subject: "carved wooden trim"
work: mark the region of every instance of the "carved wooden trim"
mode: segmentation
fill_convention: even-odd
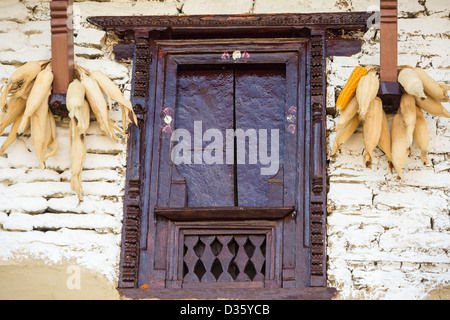
[[[156,29],[162,31],[166,29],[170,29],[174,31],[184,28],[201,28],[205,30],[209,28],[250,27],[306,27],[314,29],[324,27],[342,29],[344,26],[347,30],[364,28],[371,13],[363,12],[344,12],[340,13],[319,13],[297,14],[269,14],[255,15],[251,14],[235,15],[215,15],[207,16],[201,15],[179,16],[129,16],[125,17],[99,16],[88,18],[88,21],[107,30],[124,32],[125,31],[140,29],[154,30]]]
[[[310,266],[311,286],[326,286],[326,244],[325,240],[326,212],[326,165],[325,161],[326,157],[325,144],[325,99],[326,95],[325,52],[325,33],[311,36],[311,85],[312,141],[311,164],[310,168],[311,182],[310,205]]]

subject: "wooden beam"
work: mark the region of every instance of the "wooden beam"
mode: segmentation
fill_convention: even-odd
[[[50,4],[51,25],[52,67],[54,75],[53,88],[53,94],[66,94],[69,83],[73,80],[74,70],[73,66],[74,62],[74,50],[73,27],[73,20],[72,22],[73,12],[72,6],[73,4],[73,0],[53,0]]]
[[[380,81],[396,82],[397,80],[398,54],[397,35],[398,31],[397,14],[397,0],[380,0],[380,73]]]

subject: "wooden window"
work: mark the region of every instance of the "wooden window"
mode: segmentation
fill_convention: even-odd
[[[364,29],[369,13],[339,13],[337,14],[145,17],[92,17],[90,21],[109,30],[115,30],[123,40],[117,53],[132,47],[134,61],[132,102],[140,120],[138,127],[130,127],[120,278],[120,291],[131,297],[254,298],[331,297],[336,290],[326,287],[326,163],[325,140],[325,57],[331,55],[350,55],[361,50],[358,39],[340,38],[342,31]],[[260,174],[271,165],[267,161],[251,161],[250,156],[261,150],[262,144],[269,149],[266,156],[277,150],[271,149],[270,134],[263,136],[264,129],[278,132],[278,164],[270,174]],[[223,160],[212,164],[202,158],[213,138],[196,140],[193,136],[203,137],[211,129],[221,134],[223,143],[213,153]],[[185,139],[189,140],[190,161],[175,163],[171,155],[176,145]],[[227,132],[235,133],[240,129],[242,133],[256,132],[256,150],[251,136],[243,148],[238,142],[238,135],[227,136]],[[190,135],[173,140],[173,134],[181,129]],[[149,290],[138,289],[143,285],[149,285]]]

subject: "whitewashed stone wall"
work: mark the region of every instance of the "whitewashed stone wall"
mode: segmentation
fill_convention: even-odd
[[[328,284],[340,289],[340,299],[423,299],[434,289],[448,289],[450,280],[449,270],[450,228],[449,216],[450,194],[450,120],[426,115],[430,138],[430,163],[426,168],[421,165],[418,148],[414,146],[406,168],[404,181],[399,181],[389,172],[385,156],[379,150],[372,170],[365,168],[362,161],[363,141],[361,129],[345,144],[337,157],[329,161],[328,226]],[[85,198],[81,205],[69,187],[70,168],[68,122],[61,120],[57,122],[60,147],[56,156],[48,160],[46,170],[38,169],[32,143],[25,137],[15,142],[0,159],[0,265],[43,258],[48,264],[65,262],[81,265],[100,273],[113,283],[117,283],[121,236],[125,166],[125,137],[117,144],[103,134],[94,121],[88,133],[85,168],[82,176]],[[104,71],[129,95],[132,63],[116,63],[112,55],[112,47],[116,40],[114,34],[108,34],[86,22],[86,17],[92,15],[230,14],[253,13],[352,11],[366,11],[378,6],[379,1],[371,0],[281,0],[174,0],[158,1],[136,0],[75,0],[75,62],[85,67]],[[436,80],[450,83],[450,38],[449,6],[440,0],[399,0],[399,63],[425,67]],[[0,85],[4,84],[9,75],[20,65],[28,61],[50,58],[49,0],[0,0]],[[327,142],[331,146],[335,136],[333,131],[336,120],[334,102],[355,65],[379,64],[379,33],[373,27],[365,34],[359,34],[365,40],[362,52],[351,57],[331,57],[328,62]],[[0,144],[6,139],[6,131],[0,138]]]

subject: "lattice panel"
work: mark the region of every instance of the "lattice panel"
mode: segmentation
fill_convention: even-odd
[[[237,282],[262,281],[265,279],[266,259],[266,239],[265,235],[241,235],[199,236],[191,235],[184,238],[183,267],[183,282],[189,283],[202,282]]]

